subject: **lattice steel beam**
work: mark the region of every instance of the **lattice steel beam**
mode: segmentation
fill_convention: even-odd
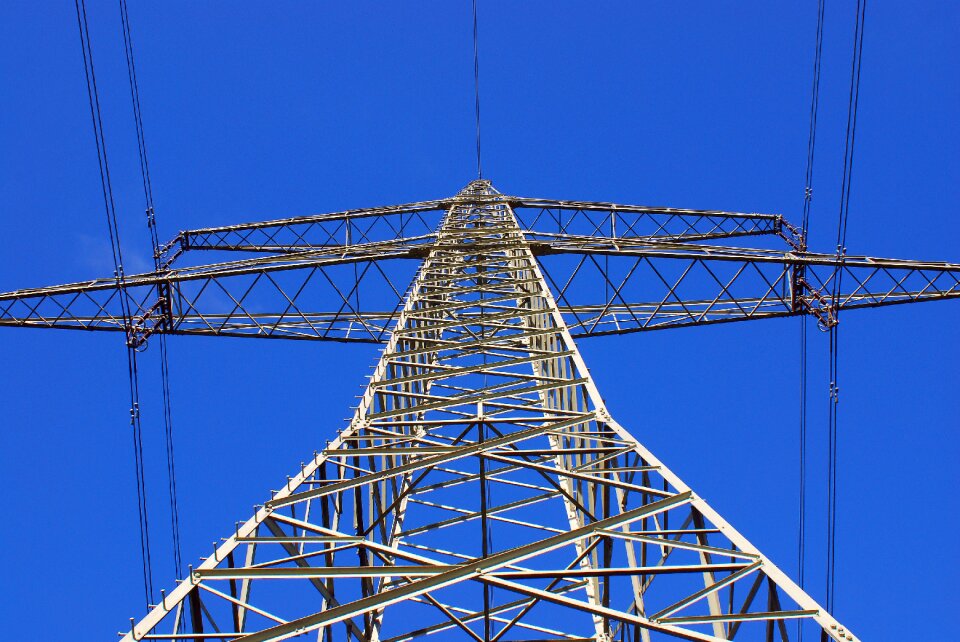
[[[840,309],[936,300],[960,296],[960,265],[806,253],[803,236],[781,216],[513,197],[497,195],[471,195],[475,203],[510,207],[534,255],[545,258],[542,265],[571,331],[581,337],[812,313],[824,325],[834,324]],[[161,249],[161,272],[126,277],[122,293],[116,277],[0,294],[0,326],[126,331],[130,344],[140,345],[153,333],[370,342],[386,342],[403,299],[402,277],[379,264],[390,259],[421,259],[437,244],[436,227],[442,214],[461,197],[181,232]],[[256,252],[260,257],[189,267],[173,267],[192,250]],[[701,242],[743,238],[767,236],[786,242],[787,250],[705,245]],[[848,286],[835,302],[828,296],[838,275]],[[124,324],[120,307],[124,295],[134,312],[132,322]],[[317,308],[317,301],[332,302],[333,308]]]
[[[355,245],[389,241],[420,241],[432,238],[441,217],[451,202],[450,198],[401,205],[351,210],[335,213],[296,217],[260,222],[183,231],[164,247],[165,262],[169,265],[184,252],[192,250],[220,250],[287,253],[320,248],[347,248]]]
[[[799,250],[804,244],[802,234],[779,214],[742,213],[713,210],[699,210],[590,202],[505,197],[505,201],[513,208],[519,224],[532,240],[578,237],[582,239],[613,238],[627,241],[639,239],[662,241],[695,241],[727,239],[748,236],[775,235]]]
[[[674,243],[629,243],[611,240],[564,239],[532,246],[535,254],[542,257],[544,270],[574,336],[590,336],[806,314],[814,315],[822,326],[834,325],[841,310],[960,298],[960,264],[916,261],[706,246]],[[835,300],[831,295],[836,284],[840,290]]]
[[[124,277],[123,288],[117,278],[98,279],[86,282],[0,294],[0,326],[36,327],[127,332],[129,343],[139,346],[153,333],[374,342],[383,342],[401,304],[405,285],[396,282],[395,267],[384,269],[381,263],[393,260],[422,258],[424,251],[403,240],[370,243],[291,254],[275,255]],[[127,297],[134,322],[124,323],[120,297]],[[383,312],[369,312],[371,303]],[[318,303],[333,307],[317,310]]]

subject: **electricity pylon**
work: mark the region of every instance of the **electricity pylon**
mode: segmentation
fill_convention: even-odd
[[[0,325],[122,331],[135,347],[157,333],[378,342],[384,349],[351,423],[282,485],[124,635],[124,640],[278,640],[307,634],[318,640],[398,642],[432,635],[439,640],[788,640],[797,621],[826,640],[849,641],[857,639],[610,416],[573,338],[809,313],[829,327],[843,309],[960,297],[960,265],[808,253],[803,235],[780,216],[527,199],[500,195],[488,181],[477,180],[451,199],[184,232],[161,250],[161,271],[0,295]],[[178,264],[199,251],[255,252],[254,257],[191,268]],[[419,265],[406,292],[394,286],[392,264],[413,259]],[[742,249],[733,244],[741,237],[787,245],[786,249]],[[127,297],[137,315],[123,318],[119,298]]]

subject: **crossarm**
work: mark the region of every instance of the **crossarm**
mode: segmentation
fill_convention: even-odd
[[[740,213],[715,210],[700,210],[605,203],[507,197],[521,225],[531,240],[551,240],[576,237],[581,238],[652,239],[664,241],[695,241],[763,235],[773,235],[779,237],[795,249],[800,249],[803,243],[800,233],[779,214]]]
[[[597,243],[590,248],[544,243],[534,246],[574,336],[591,336],[803,314],[814,315],[823,327],[835,324],[840,310],[947,299],[960,297],[960,264],[860,257],[838,257],[834,255],[737,249],[662,243],[622,247]],[[834,300],[835,284],[839,289]]]
[[[422,242],[432,239],[442,214],[449,205],[449,200],[435,200],[400,205],[351,210],[335,213],[312,215],[218,227],[212,227],[183,231],[164,248],[164,262],[168,265],[183,252],[195,250],[218,250],[272,253],[290,253],[308,251],[320,248],[347,248],[360,244],[389,241]]]
[[[318,251],[265,257],[125,277],[122,287],[112,278],[0,294],[0,326],[118,331],[126,332],[131,345],[141,345],[152,333],[215,335],[226,336],[376,342],[385,340],[416,264],[398,260],[421,257],[420,249],[398,243],[377,243],[355,246],[349,252]],[[123,319],[121,297],[126,297],[132,318]]]

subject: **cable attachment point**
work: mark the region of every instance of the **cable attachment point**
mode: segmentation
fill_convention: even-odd
[[[827,331],[839,323],[839,304],[819,290],[811,286],[802,276],[798,276],[796,283],[798,290],[805,293],[798,297],[799,310],[812,315],[817,319],[817,327],[822,331]]]
[[[141,352],[146,349],[147,339],[158,330],[172,330],[174,325],[173,313],[170,303],[170,288],[169,283],[160,283],[158,287],[158,297],[155,303],[138,316],[133,318],[126,329],[128,346]]]

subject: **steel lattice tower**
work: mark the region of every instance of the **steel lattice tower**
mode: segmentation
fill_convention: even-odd
[[[135,346],[157,333],[377,342],[386,345],[350,425],[300,469],[126,634],[123,640],[279,640],[310,633],[312,639],[396,642],[428,636],[441,640],[793,640],[796,619],[828,640],[856,639],[610,415],[573,340],[578,337],[804,314],[829,327],[842,309],[960,297],[960,265],[808,253],[803,236],[780,216],[529,199],[500,195],[488,181],[477,180],[450,199],[184,232],[164,247],[157,273],[0,294],[0,325],[122,331]],[[253,252],[253,258],[180,268],[188,253],[202,250]],[[421,263],[406,292],[393,285],[389,264],[412,259]],[[734,245],[742,237],[764,237],[782,245],[779,249],[745,249]],[[840,275],[847,287],[837,298],[828,294]],[[137,316],[125,319],[119,310],[124,296]]]

